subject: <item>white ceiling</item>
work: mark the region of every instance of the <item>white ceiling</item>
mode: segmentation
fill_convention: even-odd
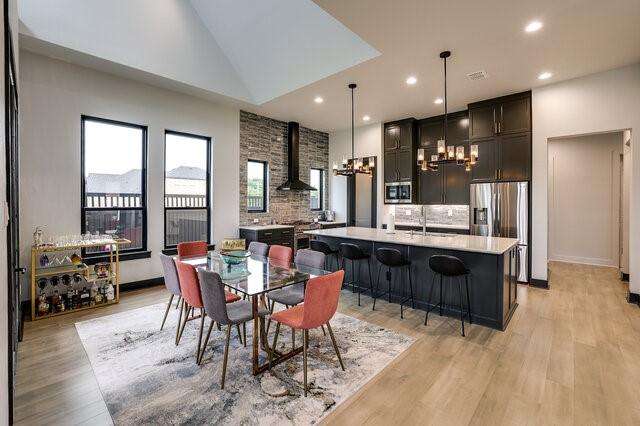
[[[524,90],[640,61],[640,0],[538,0],[529,2],[508,0],[462,0],[446,2],[435,0],[314,0],[319,8],[308,0],[190,0],[59,0],[52,2],[20,0],[21,44],[32,50],[195,95],[227,102],[248,110],[282,120],[296,120],[309,127],[329,131],[350,126],[348,82],[356,82],[356,119],[370,114],[372,122],[412,116],[417,118],[440,114],[443,108],[432,101],[442,95],[442,63],[437,54],[446,49],[453,51],[448,64],[450,111],[464,109],[467,103]],[[526,34],[523,27],[534,18],[543,21],[544,27],[536,33]],[[483,69],[490,75],[487,80],[469,81],[465,74]],[[552,78],[543,82],[536,78],[542,70],[554,73]],[[404,83],[409,74],[417,77],[417,84],[410,87]],[[89,24],[77,18],[80,12],[93,19]],[[312,102],[317,95],[324,98],[322,105]]]

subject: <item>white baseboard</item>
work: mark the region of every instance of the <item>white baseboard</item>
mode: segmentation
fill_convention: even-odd
[[[548,260],[569,263],[573,263],[590,265],[612,267],[618,268],[617,262],[612,259],[606,259],[583,257],[575,256],[559,255],[555,255]]]

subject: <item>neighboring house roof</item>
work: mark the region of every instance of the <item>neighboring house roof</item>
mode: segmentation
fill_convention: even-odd
[[[141,194],[141,169],[134,169],[120,175],[112,174],[91,173],[87,176],[86,185],[86,192],[89,193],[112,194]]]
[[[181,179],[204,180],[206,179],[206,171],[200,168],[196,167],[180,166],[167,172],[167,178]]]
[[[86,193],[111,194],[141,194],[141,188],[140,169],[134,169],[120,175],[112,174],[91,173],[87,176],[86,185]],[[206,180],[206,171],[196,167],[181,166],[171,170],[167,173],[167,177],[173,179],[198,180]]]

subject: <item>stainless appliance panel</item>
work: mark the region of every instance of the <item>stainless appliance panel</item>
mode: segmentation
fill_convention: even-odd
[[[412,187],[411,183],[401,182],[396,182],[392,183],[385,183],[385,203],[389,203],[398,204],[403,203],[410,204],[412,201]]]
[[[470,184],[470,232],[472,235],[491,236],[495,236],[496,229],[495,228],[495,184],[491,183],[484,183],[480,184]]]
[[[516,260],[516,264],[517,282],[528,282],[528,246],[524,245],[520,245],[517,247]]]
[[[497,236],[507,238],[515,238],[519,240],[519,244],[528,244],[528,182],[495,183],[496,197],[496,220]]]

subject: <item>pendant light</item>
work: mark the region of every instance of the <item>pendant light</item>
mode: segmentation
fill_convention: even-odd
[[[461,166],[464,166],[466,171],[470,171],[472,166],[478,161],[478,146],[474,144],[470,146],[470,154],[467,158],[464,145],[447,145],[448,115],[447,76],[447,60],[451,55],[451,51],[442,51],[439,56],[443,59],[444,75],[444,120],[443,139],[437,140],[437,153],[428,158],[425,157],[425,149],[419,148],[417,154],[418,164],[423,171],[430,170],[437,170],[440,164],[447,164],[454,163]]]
[[[351,159],[344,155],[340,169],[335,161],[333,164],[333,175],[348,176],[358,173],[368,174],[371,175],[375,166],[375,162],[374,157],[355,158],[354,152],[355,144],[355,136],[354,91],[357,86],[354,82],[347,85],[351,92]]]

